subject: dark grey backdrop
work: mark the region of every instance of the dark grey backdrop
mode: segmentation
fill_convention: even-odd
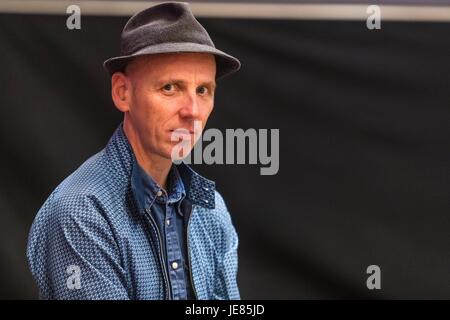
[[[239,285],[244,298],[450,298],[450,178],[450,112],[449,103],[450,63],[449,24],[383,22],[381,31],[368,31],[364,22],[201,19],[218,46],[240,58],[243,64],[242,72],[219,83],[215,110],[208,127],[227,128],[280,128],[280,172],[274,176],[260,176],[258,166],[229,166],[197,167],[202,173],[215,180],[228,205],[240,237]],[[102,60],[118,52],[118,37],[126,17],[83,17],[81,31],[70,31],[65,28],[65,16],[4,15],[0,17],[0,151],[0,298],[36,298],[36,292],[25,262],[25,250],[28,230],[35,214],[53,188],[92,154],[102,149],[122,117],[110,100],[108,79],[101,68]],[[382,289],[374,292],[366,288],[366,267],[373,264],[380,265],[382,273]]]

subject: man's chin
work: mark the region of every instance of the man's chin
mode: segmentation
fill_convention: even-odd
[[[170,160],[173,162],[177,161],[177,162],[181,161],[185,158],[188,157],[192,150],[192,147],[186,147],[185,145],[184,149],[179,143],[173,142],[172,142],[170,147],[164,152],[164,156],[165,158]]]

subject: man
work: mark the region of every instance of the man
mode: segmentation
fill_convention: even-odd
[[[109,59],[103,64],[111,77],[112,97],[115,106],[124,113],[124,119],[104,149],[89,159],[54,190],[38,213],[30,232],[27,255],[31,271],[39,288],[40,297],[46,299],[240,299],[239,291],[236,283],[238,238],[223,200],[211,181],[204,178],[183,163],[175,165],[172,160],[173,149],[182,138],[191,138],[190,149],[200,136],[193,123],[200,123],[203,128],[213,108],[216,79],[237,71],[240,67],[239,60],[216,49],[207,32],[194,17],[186,3],[164,3],[135,14],[124,27],[121,40],[121,56]]]

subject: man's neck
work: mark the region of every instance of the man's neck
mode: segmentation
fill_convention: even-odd
[[[125,134],[131,145],[135,156],[138,163],[141,167],[155,182],[165,190],[167,190],[167,182],[169,173],[172,165],[172,161],[155,154],[150,154],[146,152],[142,145],[138,136],[131,126],[129,126],[124,123],[124,130]]]

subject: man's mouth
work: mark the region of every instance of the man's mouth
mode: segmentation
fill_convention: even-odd
[[[188,132],[190,134],[195,134],[195,131],[192,129],[183,128],[180,128],[176,129],[171,129],[170,132],[176,132],[178,134],[186,134]]]
[[[192,142],[196,139],[196,135],[194,131],[195,130],[190,130],[183,128],[178,128],[180,129],[176,129],[170,130],[170,140],[173,142],[183,142],[181,141],[188,142]]]

